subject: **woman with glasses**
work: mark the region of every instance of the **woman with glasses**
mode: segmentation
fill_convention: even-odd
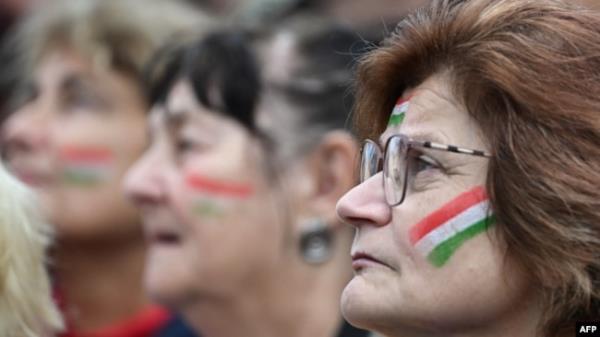
[[[277,336],[335,337],[367,336],[367,332],[353,328],[344,322],[339,309],[339,297],[351,274],[349,252],[353,231],[341,224],[335,213],[335,202],[356,182],[352,168],[358,150],[354,138],[343,129],[349,111],[347,88],[350,78],[351,48],[355,43],[355,34],[321,20],[297,17],[252,38],[239,32],[216,32],[189,46],[165,48],[148,69],[149,94],[154,106],[150,113],[151,145],[129,172],[124,189],[141,209],[149,252],[145,275],[147,289],[154,298],[181,311],[198,333],[205,337],[234,336],[260,337]]]
[[[365,141],[362,149],[360,183],[337,203],[339,217],[357,229],[352,248],[354,276],[342,294],[342,311],[350,323],[391,336],[572,336],[577,321],[591,321],[600,318],[600,78],[600,16],[596,13],[553,0],[476,0],[460,2],[436,0],[428,7],[407,17],[381,47],[367,56],[359,67],[356,125]]]

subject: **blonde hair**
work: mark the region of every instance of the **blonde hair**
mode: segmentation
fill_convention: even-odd
[[[0,163],[0,336],[21,337],[31,337],[44,336],[59,331],[62,327],[62,320],[51,296],[49,277],[45,265],[45,252],[51,237],[50,227],[40,218],[32,193],[6,171]]]
[[[19,52],[21,61],[16,71],[30,73],[49,50],[59,47],[67,47],[91,59],[95,65],[113,68],[139,78],[145,64],[154,52],[168,39],[206,29],[211,21],[203,13],[178,1],[153,0],[58,0],[49,2],[45,6],[37,7],[19,26],[12,42],[13,47]]]

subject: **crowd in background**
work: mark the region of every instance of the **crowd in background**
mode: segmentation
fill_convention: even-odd
[[[535,104],[493,85],[488,96],[486,84],[511,80],[474,62],[462,65],[461,58],[496,48],[507,54],[485,59],[499,63],[512,53],[509,34],[525,39],[541,36],[566,54],[556,64],[574,63],[568,69],[580,71],[581,87],[592,88],[597,77],[586,76],[595,61],[593,42],[588,50],[564,42],[534,12],[559,20],[572,12],[586,34],[600,46],[600,35],[584,29],[594,19],[581,14],[600,9],[598,0],[578,0],[579,9],[552,7],[549,0],[532,0],[532,8],[518,5],[494,8],[491,0],[0,0],[0,337],[130,337],[315,336],[319,337],[432,336],[442,333],[490,333],[511,327],[514,335],[567,336],[563,320],[600,316],[597,260],[600,239],[585,239],[598,233],[598,193],[559,175],[547,178],[561,181],[545,190],[565,193],[555,200],[533,192],[527,197],[502,200],[513,193],[506,175],[508,164],[522,144],[548,145],[548,132],[565,136],[555,144],[575,164],[564,169],[590,178],[584,182],[593,187],[599,177],[588,173],[597,163],[576,149],[598,150],[597,118],[588,110],[594,99],[542,83],[532,89],[530,98],[548,88],[581,100],[578,106],[557,100],[556,105],[578,117],[525,115]],[[435,241],[455,228],[426,237],[435,219],[456,213],[455,200],[482,203],[480,228],[470,227],[469,237],[440,248]],[[486,99],[516,114],[507,120],[480,115],[469,110]],[[532,57],[515,66],[523,78],[542,52],[532,43]],[[442,131],[441,141],[420,138],[419,123]],[[427,156],[439,150],[469,155],[442,168],[446,155]],[[534,201],[540,212],[524,215],[509,205]],[[544,224],[531,229],[496,225],[506,220]],[[529,252],[520,244],[537,234],[551,244],[536,243]],[[469,18],[481,14],[481,22],[461,21],[454,27],[447,17]],[[534,130],[521,139],[508,131],[521,126]],[[469,40],[458,42],[435,33],[438,28]],[[556,274],[541,260],[544,254],[555,257]],[[442,112],[429,116],[431,106],[455,113],[447,120]],[[430,172],[431,168],[448,174],[444,184]],[[515,18],[506,27],[494,14]],[[489,34],[489,40],[467,32],[471,29]],[[467,261],[457,268],[454,253]],[[591,61],[576,64],[580,52]],[[506,126],[505,138],[492,130]],[[368,274],[374,264],[385,272]],[[532,179],[533,189],[548,182]],[[430,253],[424,260],[412,248]],[[540,297],[529,289],[539,283]],[[477,236],[483,232],[493,237],[486,241]],[[454,284],[478,279],[469,286]],[[471,327],[465,319],[483,323]]]
[[[356,144],[348,129],[352,99],[349,87],[355,62],[366,51],[376,45],[406,11],[419,5],[419,0],[396,5],[391,1],[365,2],[331,1],[114,1],[75,0],[55,2],[35,1],[2,1],[0,100],[3,157],[12,172],[36,191],[46,220],[51,223],[55,234],[49,255],[52,293],[64,319],[61,330],[55,317],[48,316],[47,324],[28,332],[24,316],[20,327],[6,326],[2,333],[26,333],[33,336],[54,327],[64,336],[191,336],[202,332],[209,336],[245,335],[280,335],[292,329],[303,335],[359,336],[367,333],[345,324],[339,312],[339,294],[350,276],[349,248],[352,231],[340,225],[334,212],[336,200],[353,185]],[[220,233],[204,228],[177,264],[161,262],[162,257],[147,257],[141,220],[151,223],[164,200],[151,193],[153,180],[136,168],[125,189],[130,198],[125,198],[121,188],[127,170],[149,144],[146,119],[170,106],[170,96],[178,96],[177,76],[189,82],[199,104],[185,109],[209,108],[236,118],[252,134],[239,147],[257,137],[261,146],[236,159],[234,131],[224,132],[221,159],[200,169],[206,176],[219,177],[218,173],[231,171],[220,180],[244,177],[255,185],[265,173],[268,178],[260,199],[249,206],[245,199],[227,206],[229,196],[201,202],[202,221],[188,221],[211,227],[220,222],[241,227]],[[246,162],[256,156],[269,163],[258,160],[255,174]],[[221,92],[224,101],[213,99],[206,86]],[[191,301],[200,292],[217,299]],[[196,258],[211,261],[197,271]],[[307,161],[306,171],[288,166]],[[237,216],[218,218],[238,207]],[[292,183],[301,175],[307,177],[299,187]],[[303,191],[313,179],[316,191]],[[142,220],[133,207],[132,199],[142,212]],[[184,65],[197,56],[201,63]],[[221,82],[238,82],[233,88]],[[59,175],[59,183],[47,183]],[[241,159],[240,166],[227,168]],[[156,299],[168,306],[156,306]]]

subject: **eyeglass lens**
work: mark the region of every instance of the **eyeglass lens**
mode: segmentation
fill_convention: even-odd
[[[372,141],[368,140],[364,142],[361,155],[360,170],[360,182],[362,183],[383,169],[383,181],[386,200],[391,206],[396,205],[401,203],[405,197],[406,191],[405,181],[407,180],[407,161],[408,141],[404,137],[394,136],[389,139],[386,148],[386,152],[383,157],[379,146]]]
[[[381,151],[378,145],[373,142],[374,141],[366,140],[363,145],[361,158],[360,171],[360,181],[361,183],[377,173],[381,169],[380,165],[381,161]]]
[[[384,190],[387,203],[392,206],[399,204],[403,201],[406,193],[406,188],[405,184],[407,177],[406,171],[407,169],[407,159],[408,141],[403,137],[396,136],[389,139],[386,148],[386,152],[384,156],[383,174],[384,186]]]

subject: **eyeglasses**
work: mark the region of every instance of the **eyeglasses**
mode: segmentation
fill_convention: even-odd
[[[361,152],[360,169],[360,182],[362,183],[383,169],[383,184],[386,201],[391,207],[401,204],[405,199],[409,177],[413,176],[419,169],[419,165],[436,165],[437,163],[431,159],[412,153],[411,149],[416,148],[424,148],[489,158],[491,154],[484,151],[468,149],[450,145],[446,145],[428,141],[416,141],[403,134],[397,134],[390,137],[387,141],[383,151],[378,143],[368,139],[364,141]]]

